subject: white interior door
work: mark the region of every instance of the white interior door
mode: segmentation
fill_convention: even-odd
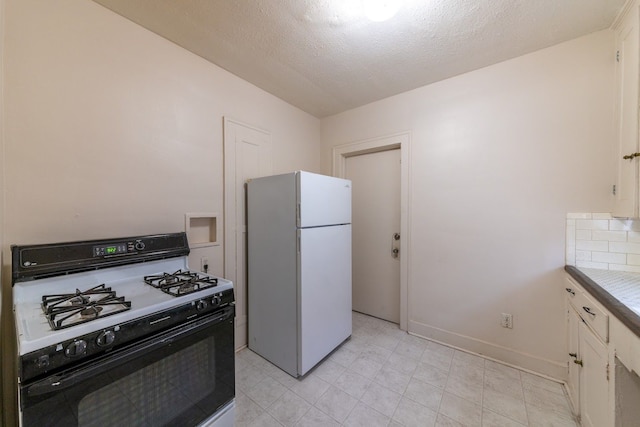
[[[393,322],[399,323],[400,317],[400,241],[395,239],[393,235],[400,234],[400,216],[401,180],[400,149],[383,151],[347,157],[345,165],[345,178],[352,180],[352,190],[353,266],[353,310]],[[397,256],[392,252],[398,248]]]
[[[225,202],[225,233],[224,244],[225,262],[225,277],[233,281],[236,301],[236,325],[235,341],[236,349],[247,344],[247,332],[246,231],[246,197],[245,188],[246,182],[250,179],[272,174],[271,136],[268,132],[225,118],[224,122]]]

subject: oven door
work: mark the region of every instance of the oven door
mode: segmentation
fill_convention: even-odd
[[[19,387],[22,426],[166,426],[195,426],[211,416],[234,399],[234,358],[233,327],[234,307],[230,306],[215,313],[114,351],[77,367]]]

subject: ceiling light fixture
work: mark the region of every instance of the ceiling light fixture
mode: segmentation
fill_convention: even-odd
[[[365,16],[372,21],[377,22],[385,21],[391,19],[398,11],[401,4],[401,0],[362,0],[364,12]]]

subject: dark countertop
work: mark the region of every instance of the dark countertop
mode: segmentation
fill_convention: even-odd
[[[640,298],[640,274],[603,270],[580,268],[567,265],[564,270],[574,279],[594,298],[600,303],[613,315],[632,331],[636,336],[640,337],[640,306],[638,302]]]

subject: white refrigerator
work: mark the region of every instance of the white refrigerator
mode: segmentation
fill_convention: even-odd
[[[351,181],[307,172],[296,172],[250,180],[247,185],[248,333],[248,347],[294,377],[302,376],[350,336],[352,331],[351,204]]]

